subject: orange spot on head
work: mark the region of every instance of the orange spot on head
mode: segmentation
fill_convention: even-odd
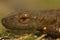
[[[43,30],[46,30],[47,28],[48,27],[43,27]]]

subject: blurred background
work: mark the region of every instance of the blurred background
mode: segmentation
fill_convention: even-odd
[[[39,10],[52,9],[60,8],[60,0],[0,0],[0,33],[5,32],[6,29],[5,29],[1,23],[1,19],[3,18],[12,12],[15,12],[13,11],[21,9],[34,10]]]

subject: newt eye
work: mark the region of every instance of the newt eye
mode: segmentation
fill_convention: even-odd
[[[18,21],[21,23],[24,23],[25,24],[29,22],[30,20],[30,15],[25,13],[24,14],[20,14],[18,17]]]
[[[19,19],[23,20],[21,21],[25,21],[29,18],[23,17]]]

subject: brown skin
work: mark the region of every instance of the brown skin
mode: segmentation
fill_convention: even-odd
[[[35,29],[37,31],[42,31],[40,32],[45,33],[51,36],[52,37],[57,38],[55,37],[60,37],[60,29],[59,31],[60,25],[59,26],[60,22],[60,12],[59,14],[60,10],[40,10],[42,11],[37,12],[39,11],[35,11],[33,12],[34,11],[29,12],[27,11],[23,12],[19,13],[21,12],[17,13],[13,14],[14,15],[9,15],[9,16],[2,19],[2,23],[7,29],[16,30],[34,30]]]

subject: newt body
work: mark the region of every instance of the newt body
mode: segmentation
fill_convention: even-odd
[[[43,10],[39,11],[33,11],[35,12],[31,11],[32,12],[28,11],[21,12],[13,13],[12,15],[8,15],[8,16],[2,19],[2,23],[4,26],[5,27],[8,29],[15,30],[34,30],[35,29],[37,31],[41,31],[41,32],[49,35],[50,36],[55,38],[56,37],[60,37],[60,10]]]

